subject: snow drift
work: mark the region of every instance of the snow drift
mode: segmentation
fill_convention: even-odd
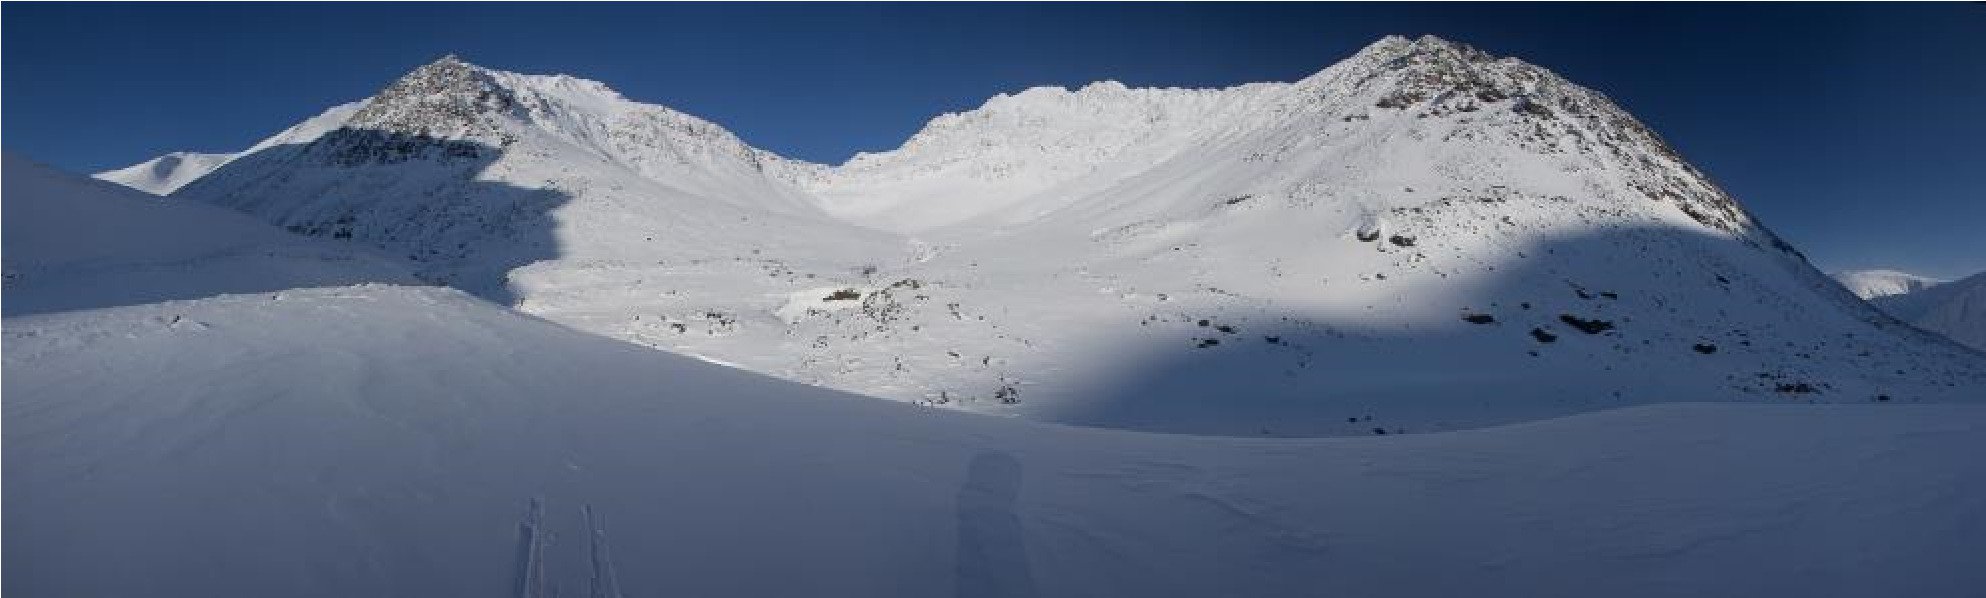
[[[414,282],[413,277],[396,261],[359,246],[291,235],[245,215],[203,204],[163,200],[106,183],[79,178],[6,153],[0,192],[5,198],[4,237],[0,237],[0,260],[5,272],[4,313],[9,316],[315,286],[333,286],[367,282]]]

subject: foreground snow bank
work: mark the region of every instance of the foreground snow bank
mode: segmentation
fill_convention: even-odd
[[[1025,423],[853,398],[578,333],[439,289],[376,285],[222,297],[7,319],[5,325],[5,593],[26,596],[506,596],[621,592],[628,596],[1293,596],[1297,595],[1962,596],[1986,586],[1975,555],[1986,521],[1986,407],[1951,405],[1663,405],[1466,432],[1350,439],[1270,440],[1153,435]]]
[[[356,244],[303,238],[234,211],[198,203],[162,199],[104,182],[77,177],[8,153],[0,157],[0,195],[5,197],[4,235],[0,235],[0,265],[5,273],[4,313],[8,316],[114,306],[315,286],[339,286],[365,282],[411,283],[415,280],[403,265]]]

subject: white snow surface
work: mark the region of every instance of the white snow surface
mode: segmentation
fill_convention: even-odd
[[[116,183],[155,195],[166,195],[215,169],[237,155],[224,153],[171,152],[135,165],[96,174],[95,178]]]
[[[197,203],[162,199],[104,182],[80,178],[6,153],[0,187],[6,212],[0,235],[0,266],[4,266],[4,300],[0,308],[7,316],[65,311],[219,295],[370,282],[417,283],[404,265],[364,247],[289,234],[244,214]]]
[[[1972,550],[1986,528],[1986,408],[1960,405],[1670,405],[1641,407],[1485,430],[1355,439],[1241,439],[1129,433],[982,417],[849,396],[578,333],[446,289],[365,284],[8,318],[5,335],[5,592],[30,596],[461,596],[468,595],[981,596],[1597,595],[1616,596],[1968,596],[1986,582]]]
[[[369,283],[215,296],[9,317],[4,322],[4,447],[7,595],[86,596],[808,595],[813,596],[1601,595],[1618,596],[1964,596],[1986,582],[1968,551],[1986,529],[1986,466],[1968,457],[1986,449],[1986,406],[1665,404],[1482,430],[1363,439],[1248,439],[1128,433],[975,416],[856,397],[588,335],[445,288]],[[129,224],[165,213],[192,230],[253,236],[237,217],[197,205],[95,205],[146,199],[8,159],[7,200],[9,231]],[[188,256],[190,273],[217,270],[230,258],[176,245],[174,235],[144,235],[79,256],[77,246],[38,242],[9,246],[8,259],[78,270],[97,264],[143,265],[151,254]],[[49,191],[72,201],[17,201]]]
[[[900,148],[826,167],[757,150],[715,124],[663,107],[630,101],[596,81],[500,72],[446,57],[392,83],[327,135],[245,154],[171,195],[245,211],[299,233],[349,239],[407,257],[418,275],[580,330],[708,358],[786,379],[879,397],[1073,424],[1195,434],[1321,436],[1461,429],[1681,399],[1760,402],[1978,401],[1986,370],[1980,355],[1897,324],[1842,290],[1612,101],[1535,66],[1438,39],[1387,38],[1304,80],[1211,90],[1133,89],[1111,82],[1004,94],[973,110],[940,116]],[[860,299],[827,301],[820,289],[858,289]]]
[[[504,75],[446,60],[373,99],[338,131],[245,154],[164,200],[5,158],[5,322],[0,322],[5,594],[32,596],[979,596],[1972,596],[1986,581],[1973,553],[1986,522],[1986,410],[1976,400],[1980,356],[1874,313],[1716,199],[1685,174],[1620,173],[1618,148],[1524,154],[1423,143],[1445,116],[1299,121],[1318,128],[1382,121],[1393,136],[1348,148],[1293,128],[1283,158],[1315,161],[1307,168],[1250,166],[1257,141],[1144,171],[1119,183],[1056,181],[1068,162],[1015,165],[1046,185],[1097,186],[1081,198],[1040,195],[936,225],[909,236],[816,199],[837,171],[778,160],[686,115],[612,103],[597,83]],[[761,374],[1062,422],[1231,436],[1156,434],[987,417],[861,397]],[[1666,195],[1620,197],[1620,180],[1667,180]],[[1437,41],[1389,39],[1368,50],[1462,51]],[[1617,325],[1590,336],[1553,317],[1561,312]],[[1594,162],[1550,176],[1497,164]],[[240,208],[310,240],[186,198]],[[1241,436],[1362,434],[1362,439]],[[469,290],[417,284],[407,272]]]
[[[1894,270],[1882,269],[1852,270],[1837,272],[1833,277],[1853,294],[1866,300],[1921,291],[1949,281]]]

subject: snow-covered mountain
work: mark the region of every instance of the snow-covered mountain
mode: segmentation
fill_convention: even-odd
[[[597,83],[561,76],[526,76],[477,68],[450,57],[417,69],[367,101],[337,128],[318,138],[266,144],[173,194],[251,212],[298,233],[370,241],[418,261],[422,275],[507,303],[529,299],[537,277],[518,269],[541,262],[567,277],[607,271],[621,287],[648,278],[669,278],[666,267],[750,260],[724,267],[762,277],[779,266],[759,255],[786,255],[798,261],[859,262],[863,256],[893,252],[899,241],[828,217],[803,192],[780,182],[802,167],[749,147],[716,126],[669,109],[629,102]]]
[[[1916,292],[1947,282],[1943,280],[1887,269],[1849,270],[1835,273],[1833,277],[1852,293],[1861,298],[1868,300],[1894,295],[1898,295]]]
[[[1881,309],[1917,327],[1940,334],[1958,342],[1986,352],[1986,272],[1962,279],[1908,292],[1877,297],[1871,302]]]
[[[4,163],[8,268],[35,266],[6,289],[7,307],[40,285],[92,279],[67,291],[79,295],[159,284],[148,272],[249,283],[7,316],[4,325],[5,593],[11,596],[1296,596],[1300,595],[1967,596],[1986,583],[1971,549],[1984,534],[1986,409],[1976,405],[1662,405],[1450,434],[1358,439],[1246,439],[1126,433],[972,416],[855,397],[584,334],[445,288],[392,284],[398,263],[365,261],[363,246],[294,236],[209,206],[159,200],[9,158]],[[359,279],[312,276],[342,252]]]
[[[1891,270],[1841,271],[1834,276],[1844,287],[1888,313],[1919,328],[1936,333],[1977,349],[1986,350],[1986,273],[1953,282]]]
[[[116,183],[155,195],[165,195],[210,172],[236,155],[188,152],[172,152],[128,167],[99,173],[93,176],[99,179]]]
[[[1885,318],[1835,285],[1618,105],[1541,68],[1435,38],[1391,37],[1304,80],[1215,90],[1131,89],[1113,83],[1032,89],[938,118],[900,148],[825,167],[754,149],[718,126],[663,107],[633,102],[590,80],[498,72],[446,57],[396,81],[322,138],[253,150],[172,194],[246,211],[300,233],[363,241],[418,261],[419,274],[584,330],[858,393],[1087,425],[1213,434],[1322,435],[1416,432],[1504,423],[1685,397],[1716,400],[1847,402],[1975,399],[1986,378],[1986,360]]]
[[[237,157],[282,144],[307,143],[329,131],[337,128],[362,105],[356,102],[337,106],[273,136],[242,152],[222,153],[172,152],[128,167],[97,173],[94,177],[156,195],[166,195],[204,176]]]

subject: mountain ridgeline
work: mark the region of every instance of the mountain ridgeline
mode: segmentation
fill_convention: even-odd
[[[100,177],[243,211],[298,233],[378,246],[410,260],[419,275],[575,328],[799,381],[882,397],[1077,424],[1173,432],[1244,435],[1390,434],[1472,427],[1662,401],[1901,402],[1974,398],[1986,378],[1986,357],[1883,316],[1831,282],[1656,135],[1605,97],[1531,64],[1438,39],[1388,37],[1304,80],[1213,89],[1134,89],[1112,82],[999,95],[976,109],[937,117],[901,147],[826,167],[754,148],[717,125],[664,107],[630,101],[596,81],[489,70],[449,57],[419,68],[364,101],[339,107],[198,174],[126,169],[182,186],[148,184],[118,170]]]

